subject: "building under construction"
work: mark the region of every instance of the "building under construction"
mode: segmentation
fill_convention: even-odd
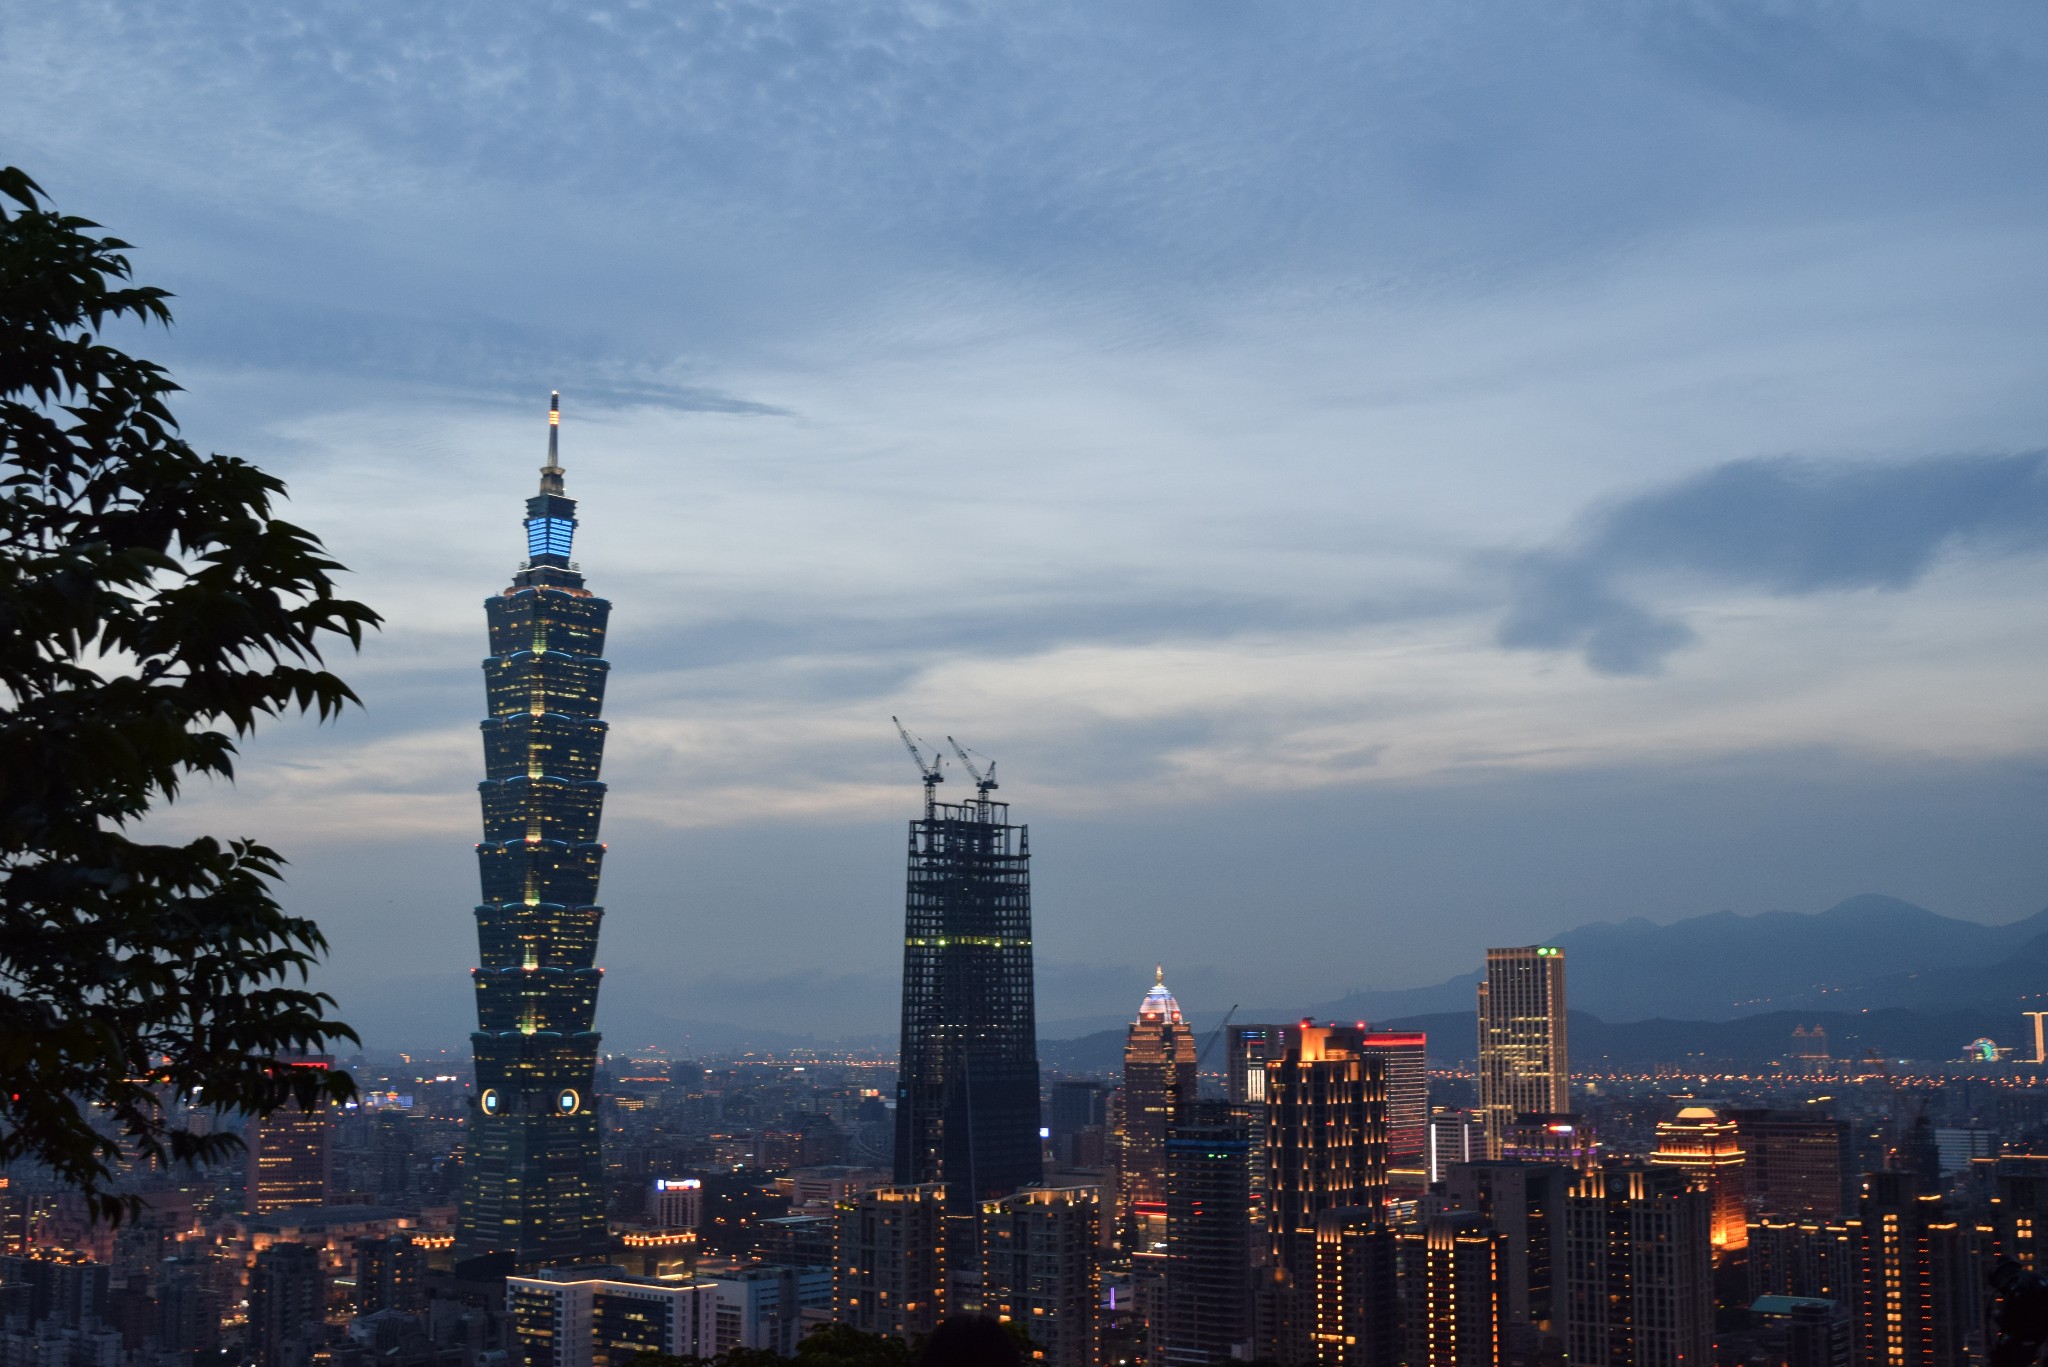
[[[896,1116],[895,1177],[899,1184],[944,1183],[949,1211],[974,1211],[980,1201],[1006,1196],[1042,1177],[1027,827],[1009,824],[1007,804],[993,800],[994,766],[976,770],[967,751],[954,747],[977,786],[974,800],[957,804],[937,802],[934,788],[944,780],[936,754],[928,763],[907,734],[904,738],[925,777],[924,815],[910,823],[900,1063]]]

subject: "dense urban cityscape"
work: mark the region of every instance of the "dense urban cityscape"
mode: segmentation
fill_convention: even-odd
[[[984,1317],[1012,1327],[1030,1359],[1061,1367],[1203,1367],[1240,1360],[1353,1367],[1621,1366],[1950,1367],[1998,1356],[1985,1301],[2000,1266],[2036,1267],[2036,1219],[2048,1219],[2048,1011],[2012,1012],[2030,1048],[1972,1040],[1948,1060],[1833,1055],[1825,1027],[1795,1026],[1774,1058],[1737,1068],[1573,1069],[1568,1037],[1569,954],[1554,944],[1489,949],[1477,991],[1475,1056],[1455,1057],[1403,1020],[1234,1020],[1198,1033],[1158,968],[1107,1067],[1043,1065],[1035,1015],[1029,831],[999,798],[995,764],[949,738],[964,800],[942,801],[947,764],[898,722],[924,791],[909,827],[900,1050],[689,1056],[604,1043],[597,962],[607,616],[572,557],[578,518],[560,457],[557,399],[538,490],[526,503],[526,558],[509,586],[489,598],[473,1050],[294,1059],[290,1067],[348,1070],[357,1099],[248,1120],[245,1164],[206,1169],[142,1166],[123,1179],[143,1207],[119,1225],[95,1220],[77,1193],[28,1162],[5,1173],[0,1367],[628,1367],[633,1361],[793,1354],[821,1326],[918,1345],[951,1318]],[[194,1111],[195,1128],[240,1122]]]

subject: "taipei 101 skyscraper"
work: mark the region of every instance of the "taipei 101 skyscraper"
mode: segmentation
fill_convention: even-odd
[[[604,1259],[608,1248],[594,1081],[599,1035],[592,1029],[601,973],[594,961],[603,909],[595,905],[603,851],[597,837],[605,788],[599,777],[606,724],[599,718],[608,666],[602,655],[610,603],[590,593],[571,559],[576,503],[566,496],[558,457],[559,395],[551,404],[547,463],[526,506],[527,558],[506,588],[485,601],[491,654],[483,661],[489,717],[481,723],[487,776],[480,785],[484,839],[477,847],[483,896],[476,909],[481,965],[473,971],[479,1027],[473,1035],[476,1092],[469,1119],[456,1247],[460,1259],[484,1258],[519,1269]]]

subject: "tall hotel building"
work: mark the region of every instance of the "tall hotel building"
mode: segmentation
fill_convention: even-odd
[[[901,1185],[944,1183],[950,1212],[971,1219],[982,1201],[1007,1196],[1042,1177],[1027,827],[1009,824],[1007,804],[990,799],[993,776],[980,781],[974,802],[950,805],[933,800],[934,769],[927,774],[924,817],[910,824],[894,1180]]]
[[[1518,1115],[1569,1112],[1569,1080],[1566,1032],[1565,961],[1561,947],[1536,946],[1488,950],[1486,978],[1478,987],[1478,1038],[1479,1098],[1488,1158],[1502,1158],[1507,1134]]]
[[[1166,1207],[1165,1151],[1169,1130],[1179,1112],[1196,1099],[1196,1051],[1193,1032],[1163,980],[1163,965],[1128,1031],[1124,1054],[1122,1119],[1119,1157],[1121,1234],[1126,1252],[1138,1258],[1155,1258],[1164,1254]]]
[[[599,1036],[592,1028],[601,971],[594,962],[602,911],[595,903],[604,848],[597,839],[604,791],[599,775],[606,725],[599,717],[608,667],[602,656],[610,603],[591,594],[570,558],[577,504],[566,496],[558,458],[559,400],[551,404],[548,457],[526,515],[528,556],[509,586],[486,601],[491,653],[483,665],[490,714],[482,725],[487,777],[480,785],[485,839],[477,846],[483,898],[477,908],[481,966],[473,971],[479,1022],[473,1040],[477,1094],[470,1117],[456,1247],[459,1258],[495,1256],[521,1269],[604,1259],[607,1244],[594,1079]]]

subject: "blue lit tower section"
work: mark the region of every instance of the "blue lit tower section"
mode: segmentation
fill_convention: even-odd
[[[527,500],[528,557],[508,587],[486,601],[491,655],[483,662],[489,717],[481,723],[487,776],[480,786],[484,839],[477,847],[483,900],[476,908],[481,964],[473,973],[479,1019],[473,1039],[476,1095],[470,1118],[456,1252],[463,1259],[486,1257],[521,1268],[604,1259],[607,1247],[594,1077],[599,1038],[592,1026],[601,972],[594,962],[602,910],[595,904],[604,850],[598,839],[604,791],[600,771],[606,724],[599,718],[608,666],[602,654],[610,603],[589,593],[570,558],[577,505],[565,495],[558,455],[559,397],[551,404],[548,457],[537,495]]]

